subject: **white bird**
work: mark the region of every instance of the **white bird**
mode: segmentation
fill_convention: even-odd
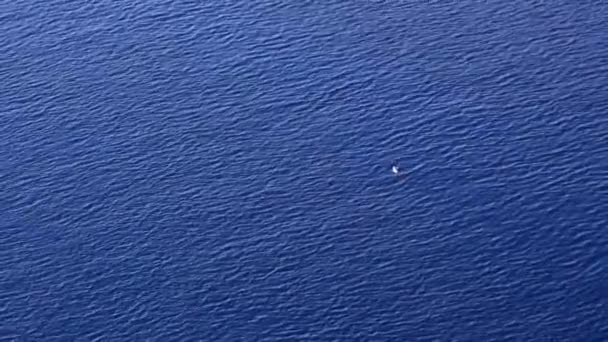
[[[396,165],[393,165],[391,171],[392,169],[392,171],[395,175],[399,174],[400,170],[399,169]]]

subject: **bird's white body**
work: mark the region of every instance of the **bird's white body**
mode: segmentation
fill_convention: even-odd
[[[400,171],[398,167],[394,165],[393,164],[391,171],[392,169],[392,171],[395,175],[399,174]]]

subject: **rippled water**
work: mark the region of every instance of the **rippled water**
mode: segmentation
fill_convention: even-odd
[[[22,0],[0,4],[0,121],[0,339],[10,341],[171,341],[607,341],[608,180],[608,11],[605,3],[562,1],[274,1],[56,1]],[[406,171],[403,177],[392,176],[389,166],[396,161]]]

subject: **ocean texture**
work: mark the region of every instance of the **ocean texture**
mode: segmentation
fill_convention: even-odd
[[[205,1],[65,1],[17,0],[0,3],[0,341],[608,341],[608,4],[604,1],[429,1],[401,0],[255,1],[233,0]],[[404,171],[398,178],[390,172],[394,162]]]

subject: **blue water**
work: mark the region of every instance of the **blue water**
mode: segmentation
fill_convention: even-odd
[[[67,1],[21,0],[0,4],[0,341],[608,341],[608,5],[602,1],[336,1]],[[390,174],[393,161],[405,171],[401,178]]]

